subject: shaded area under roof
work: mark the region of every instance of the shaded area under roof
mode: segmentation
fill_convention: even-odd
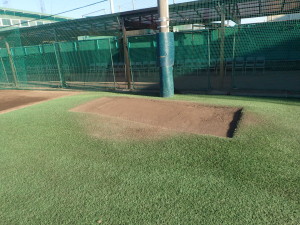
[[[158,13],[157,7],[106,15],[85,18],[26,28],[21,28],[19,31],[23,42],[27,40],[32,40],[25,44],[33,43],[33,39],[37,43],[52,41],[75,40],[79,36],[117,36],[121,34],[122,22],[127,30],[151,29],[156,30],[158,25]],[[236,21],[241,19],[283,14],[300,13],[300,0],[200,0],[190,2],[170,5],[170,26],[189,24],[195,24],[199,23],[209,25],[212,21],[221,21],[221,14],[224,13],[226,20],[231,20]],[[0,36],[7,36],[15,31],[0,31]]]

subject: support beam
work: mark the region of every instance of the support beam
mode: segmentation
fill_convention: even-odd
[[[151,23],[141,23],[141,22],[125,20],[124,23],[126,27],[126,31],[137,30],[145,29],[149,29],[156,30],[157,28],[157,24],[156,26],[155,22]]]

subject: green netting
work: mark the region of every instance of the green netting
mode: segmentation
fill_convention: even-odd
[[[17,46],[21,46],[19,31],[18,29],[13,29],[10,33],[0,40],[0,46],[2,47],[0,51],[2,69],[0,73],[0,77],[1,86],[10,88],[14,88],[20,86],[26,85],[27,81],[26,70],[24,60],[20,55],[21,54],[20,50]]]
[[[131,73],[133,85],[135,89],[146,89],[144,88],[153,89],[159,89],[159,69],[157,65],[157,59],[156,61],[157,55],[156,48],[157,44],[155,35],[148,35],[146,36],[136,36],[128,38],[129,46],[129,55],[130,59]]]
[[[223,65],[224,69],[225,84],[224,85],[227,89],[234,88],[266,90],[284,90],[299,91],[300,49],[300,36],[299,21],[277,22],[235,26],[225,28]],[[220,70],[220,51],[220,29],[205,29],[205,30],[182,33],[180,32],[175,33],[175,42],[176,50],[174,74],[175,80],[175,88],[185,90],[200,90],[213,88],[217,89],[219,84]],[[133,74],[139,74],[134,76],[135,80],[141,80],[142,75],[144,80],[148,80],[147,76],[151,70],[149,61],[155,60],[155,36],[139,37],[130,38],[131,60],[133,65],[137,65],[133,70]],[[152,76],[152,81],[156,81],[159,78]]]
[[[114,39],[98,39],[94,40],[46,44],[35,46],[23,46],[10,48],[10,55],[6,49],[1,49],[1,65],[2,69],[0,78],[1,83],[1,87],[36,88],[50,87],[93,88],[115,88],[118,68],[113,68],[121,63],[118,45],[118,40]],[[14,83],[11,64],[15,69],[18,83]]]
[[[175,89],[179,91],[225,90],[244,90],[300,92],[300,2],[296,0],[283,1],[279,0],[235,0],[225,1],[221,0],[207,1],[204,0],[172,5],[170,9],[171,15],[171,31],[175,31],[175,54],[174,77]],[[157,46],[156,37],[158,22],[158,16],[155,8],[131,13],[109,15],[29,28],[8,30],[8,28],[0,30],[0,88],[70,88],[105,89],[126,88],[131,86],[135,89],[150,89],[157,90],[159,86],[159,70],[157,62]],[[135,30],[143,30],[148,32],[152,28],[151,35],[139,35]],[[127,49],[129,58],[127,65]],[[124,32],[127,28],[126,37]]]

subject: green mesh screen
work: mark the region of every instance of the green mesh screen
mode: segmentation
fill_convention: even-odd
[[[300,2],[296,0],[263,0],[259,1],[249,0],[203,0],[170,5],[170,28],[175,34],[175,51],[174,82],[176,91],[242,90],[291,92],[300,93]],[[156,58],[157,46],[156,37],[158,22],[157,9],[154,8],[127,13],[122,13],[81,19],[39,26],[32,28],[0,28],[0,88],[26,88],[30,89],[45,88],[111,89],[124,89],[130,86],[134,89],[151,90],[159,90],[159,69]]]
[[[230,89],[276,90],[282,90],[299,91],[300,79],[299,75],[300,65],[300,21],[290,21],[288,22],[278,22],[243,25],[225,28],[223,66],[224,73],[223,88]],[[218,89],[220,86],[220,53],[220,29],[206,29],[201,31],[179,32],[175,32],[175,59],[174,74],[175,88],[178,90],[201,90]],[[156,64],[156,40],[154,35],[149,36],[129,37],[130,54],[133,79],[136,87],[141,87],[136,83],[143,82],[149,82],[154,83],[159,81],[158,71]]]
[[[115,88],[118,84],[119,77],[123,78],[120,82],[124,82],[124,64],[120,56],[119,43],[117,39],[113,38],[107,39],[100,39],[70,42],[56,42],[49,44],[45,44],[29,46],[9,47],[9,51],[5,48],[0,49],[1,61],[0,87],[5,88],[9,87],[26,88],[56,88],[60,87],[65,88],[75,88],[110,89]]]
[[[128,38],[129,46],[129,52],[131,71],[133,86],[136,89],[159,89],[159,69],[156,61],[156,48],[157,44],[155,35],[148,35],[146,36],[136,36]]]
[[[4,87],[5,88],[14,88],[19,86],[23,86],[27,84],[26,68],[24,60],[22,56],[24,53],[22,52],[21,43],[20,37],[18,29],[13,29],[12,31],[0,40],[0,45],[1,47],[0,52],[1,60],[0,83],[0,88]]]

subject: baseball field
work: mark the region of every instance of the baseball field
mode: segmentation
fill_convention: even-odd
[[[102,92],[42,91],[33,91],[1,90],[0,98],[0,225],[31,224],[273,224],[300,224],[300,101],[296,99],[286,99],[222,96],[178,95],[168,100],[150,97]]]

